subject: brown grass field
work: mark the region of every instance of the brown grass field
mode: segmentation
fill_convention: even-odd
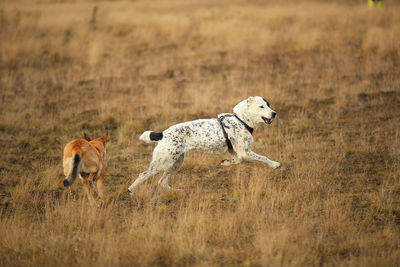
[[[400,2],[387,0],[381,8],[370,8],[366,1],[316,1],[208,0],[102,1],[8,0],[0,3],[0,266],[329,266],[400,266]],[[281,169],[273,170],[259,163],[245,163],[229,167],[218,166],[224,155],[189,152],[182,170],[171,179],[171,185],[184,192],[168,192],[157,186],[158,177],[140,186],[134,198],[128,197],[127,188],[149,164],[154,144],[146,144],[136,139],[145,130],[161,131],[176,123],[194,119],[216,117],[218,113],[230,112],[235,104],[251,95],[261,95],[269,100],[279,116],[270,126],[264,125],[255,131],[254,151],[282,163]],[[105,183],[106,204],[101,208],[90,207],[78,179],[70,190],[63,187],[62,150],[67,141],[83,136],[84,131],[98,137],[107,126],[110,132]]]

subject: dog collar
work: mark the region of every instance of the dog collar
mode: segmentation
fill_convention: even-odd
[[[241,122],[250,133],[251,134],[252,134],[254,129],[247,124],[236,115],[238,114],[233,113],[236,118]]]

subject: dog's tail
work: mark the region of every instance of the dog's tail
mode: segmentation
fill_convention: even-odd
[[[76,154],[73,159],[72,165],[73,163],[72,170],[63,182],[64,186],[69,186],[73,184],[78,174],[78,168],[81,161],[81,157],[77,154]]]
[[[139,138],[139,140],[141,140],[147,143],[161,141],[163,137],[163,133],[161,132],[145,131]]]

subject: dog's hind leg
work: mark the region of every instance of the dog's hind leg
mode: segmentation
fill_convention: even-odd
[[[164,172],[161,178],[159,179],[158,184],[164,188],[169,190],[173,189],[169,186],[168,182],[170,178],[171,174],[168,172]]]
[[[97,189],[98,191],[98,195],[101,202],[104,203],[104,188],[103,177],[99,177],[99,178],[96,182]]]
[[[98,194],[99,197],[101,202],[104,203],[104,179],[105,169],[103,164],[103,166],[99,176],[96,181],[97,188]]]
[[[153,158],[151,163],[149,169],[139,175],[139,177],[132,183],[128,189],[132,197],[134,191],[136,187],[152,176],[162,172],[172,173],[170,172],[176,169],[179,169],[183,162],[184,156],[184,152],[182,146],[177,147],[176,145],[166,142],[168,143],[159,143],[155,148],[153,152]]]
[[[130,185],[128,189],[130,193],[131,197],[132,196],[135,190],[135,188],[141,184],[149,178],[161,172],[160,170],[153,168],[153,166],[149,166],[151,167],[147,170],[141,173],[137,179]]]
[[[90,194],[89,184],[87,180],[83,178],[82,181],[83,186],[84,190],[84,191],[86,194],[90,204],[93,206],[97,205],[96,204],[94,199],[91,193]],[[92,179],[95,174],[96,173],[90,173],[89,178],[89,182]]]
[[[159,179],[158,184],[165,188],[169,190],[173,189],[174,190],[179,190],[171,188],[168,182],[172,174],[175,174],[182,166],[184,162],[185,154],[182,154],[170,169],[162,175],[163,176]]]

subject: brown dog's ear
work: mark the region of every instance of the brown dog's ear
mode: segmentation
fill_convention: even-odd
[[[85,132],[84,133],[84,139],[88,141],[91,141],[92,140],[89,135]]]
[[[108,129],[106,129],[102,137],[103,141],[103,143],[105,143],[107,139],[108,135]]]

